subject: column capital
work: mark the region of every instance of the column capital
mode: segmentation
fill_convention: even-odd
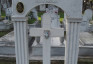
[[[19,21],[24,22],[28,20],[28,18],[26,17],[12,17],[12,21],[18,21],[21,22]]]
[[[82,22],[82,18],[67,18],[67,21],[70,22],[76,22],[81,23]]]

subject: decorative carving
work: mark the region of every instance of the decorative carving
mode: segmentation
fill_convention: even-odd
[[[37,0],[34,2],[39,3],[57,3],[59,1],[55,0]]]
[[[16,8],[17,12],[22,13],[24,10],[24,6],[22,2],[18,2]]]
[[[50,36],[50,31],[48,30],[44,30],[44,35],[47,40]]]

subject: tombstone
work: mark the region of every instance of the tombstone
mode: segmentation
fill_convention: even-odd
[[[12,7],[10,7],[6,9],[6,15],[11,16],[12,12]]]
[[[7,0],[7,6],[9,9],[10,5],[9,0]]]
[[[30,31],[30,36],[35,37],[42,37],[42,41],[43,43],[42,42],[43,46],[43,63],[46,64],[50,64],[50,59],[51,55],[50,50],[51,52],[51,38],[54,37],[63,37],[64,35],[64,30],[61,28],[52,28],[51,26],[51,22],[52,18],[51,20],[51,14],[49,13],[45,13],[42,17],[42,28],[31,28]],[[37,34],[37,32],[38,32],[38,33]],[[61,34],[61,35],[60,36],[60,34]]]
[[[81,32],[84,31],[88,31],[89,23],[89,22],[92,18],[92,10],[91,9],[87,9],[86,11],[85,9],[85,12],[83,16],[83,19],[81,25]]]
[[[49,3],[48,7],[51,11],[54,7],[55,9],[55,6],[50,4]]]
[[[52,1],[48,0],[21,0],[21,4],[24,6],[19,6],[23,8],[23,10],[20,14],[19,9],[16,10],[16,5],[19,4],[19,0],[13,0],[13,12],[12,21],[14,21],[14,28],[15,38],[16,44],[15,42],[16,58],[16,63],[19,64],[29,64],[29,59],[28,44],[28,31],[27,20],[26,16],[29,11],[33,8],[39,5],[44,4],[50,4],[55,5],[59,7],[67,14],[66,21],[66,31],[67,31],[66,35],[67,39],[66,39],[67,41],[65,47],[65,64],[77,64],[78,57],[79,47],[79,39],[80,25],[82,18],[82,13],[81,15],[82,11],[81,9],[82,5],[82,0],[69,0],[69,3],[68,0],[50,0]],[[44,37],[43,50],[44,54],[43,52],[43,64],[50,64],[50,41],[51,37],[62,37],[63,35],[63,30],[58,28],[57,29],[53,29],[51,28],[50,30],[50,22],[49,22],[51,18],[50,16],[46,15],[44,15],[42,20],[43,22],[43,27],[41,28],[35,28],[34,30],[34,28],[30,30],[30,36],[33,36],[38,37],[36,36],[42,37],[40,36]]]
[[[47,9],[46,7],[46,13],[51,13],[52,21],[51,25],[53,29],[54,25],[56,28],[60,27],[60,24],[59,19],[57,14],[58,12],[58,8],[57,8],[53,5],[49,5]],[[42,41],[42,37],[40,40],[40,37],[36,37],[36,42],[39,44],[43,44],[39,42]]]
[[[58,8],[53,5],[49,5],[48,9],[47,10],[46,9],[47,13],[51,13],[52,20],[51,23],[52,28],[60,28],[61,23],[60,22],[59,20],[60,18],[58,14]],[[53,40],[57,40],[58,41],[57,45],[59,45],[63,44],[64,38],[65,37],[58,38],[60,37],[55,37],[57,38],[52,38],[52,42]],[[61,43],[60,44],[60,42],[61,42]],[[54,44],[55,46],[55,43]]]
[[[53,8],[52,12],[51,13],[52,20],[51,23],[51,27],[54,28],[62,28],[60,26],[61,24],[59,20],[59,15],[56,13],[58,13],[58,9]],[[51,41],[58,41],[55,43],[56,42],[52,42],[55,46],[58,45],[56,46],[60,45],[59,46],[63,44],[64,38],[65,37],[58,38],[60,37],[56,37],[51,39],[53,40]]]
[[[43,4],[41,5],[40,6],[40,11],[45,11],[46,10],[46,6],[47,5]]]
[[[3,5],[4,10],[5,9],[7,8],[7,4],[5,2]]]
[[[53,5],[48,5],[48,8],[46,8],[46,12],[50,13],[54,13],[58,14],[58,8]]]
[[[59,15],[57,14],[58,12],[58,8],[54,8],[56,7],[52,5],[50,8],[46,8],[46,12],[51,14],[51,19],[52,19],[51,23],[51,27],[54,28],[60,28],[60,24],[61,26],[59,19]],[[60,37],[53,37],[55,38],[51,38],[52,43],[51,41],[52,46],[60,46],[62,43],[63,45],[64,37],[58,38]],[[40,37],[42,38],[38,37],[37,36],[36,41],[37,43],[41,44],[42,44],[42,39],[44,38]],[[53,42],[56,41],[58,42]],[[39,43],[39,42],[40,42],[41,43]],[[60,44],[60,42],[61,42],[61,43]]]
[[[51,16],[52,17],[51,26],[53,28],[62,28],[60,26],[61,24],[59,20],[59,16],[55,13],[52,13]],[[64,38],[65,37],[58,38],[60,37],[56,37],[51,39],[53,40],[51,41],[58,41],[55,43],[56,42],[52,42],[55,46],[58,45],[56,46],[60,45],[59,46],[63,44]]]
[[[34,9],[32,9],[33,16],[37,21],[38,19],[38,13],[35,7]]]

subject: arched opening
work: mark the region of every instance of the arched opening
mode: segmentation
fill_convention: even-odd
[[[65,22],[66,20],[64,16],[64,11],[60,8],[54,5],[46,4],[47,5],[43,4],[36,7],[32,9],[31,10],[26,16],[26,17],[30,18],[28,20],[29,28],[29,30],[32,26],[38,28],[42,28],[42,15],[47,12],[47,13],[51,13],[52,20],[51,23],[51,27],[54,28],[64,28],[65,30]],[[66,34],[65,32],[64,37],[53,37],[52,41],[54,42],[50,43],[52,44],[50,45],[55,47],[58,46],[59,48],[60,44],[62,46],[61,50],[60,48],[58,53],[58,50],[56,50],[55,49],[51,51],[55,51],[50,54],[54,55],[58,55],[64,56],[65,54],[65,42],[64,42],[66,38],[65,39]],[[28,36],[32,38],[32,40],[29,44],[29,47],[36,45],[35,46],[37,45],[38,47],[38,43],[40,46],[42,43],[42,37],[34,37]],[[34,54],[39,55],[43,54],[41,53],[36,53],[32,51],[33,53],[31,54],[36,55]],[[43,5],[45,8],[42,9],[40,11],[40,7],[41,6],[41,7],[42,8],[42,6]],[[59,54],[60,51],[61,52],[63,53],[61,53]]]
[[[61,8],[55,5],[49,4],[42,4],[40,5],[39,5],[31,9],[26,15],[26,17],[28,17],[29,18],[28,23],[28,24],[32,24],[36,21],[39,20],[37,21],[41,21],[41,18],[43,14],[47,12],[46,8],[49,8],[49,5],[51,5],[55,7],[56,8],[58,8],[57,12],[54,12],[58,14],[60,18],[59,19],[60,23],[63,23],[64,17],[64,10]],[[55,11],[56,11],[56,10],[55,9]]]

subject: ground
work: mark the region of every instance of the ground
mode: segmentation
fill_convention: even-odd
[[[2,60],[1,59],[0,64],[17,64],[15,63],[17,62],[13,61]],[[81,60],[77,63],[80,64],[93,64],[93,61],[90,62],[86,61],[81,61]],[[64,64],[64,61],[52,61],[51,64]],[[42,62],[40,61],[30,61],[30,64],[42,64]]]
[[[0,37],[1,37],[7,34],[12,31],[14,30],[12,29],[4,31],[0,31]]]

